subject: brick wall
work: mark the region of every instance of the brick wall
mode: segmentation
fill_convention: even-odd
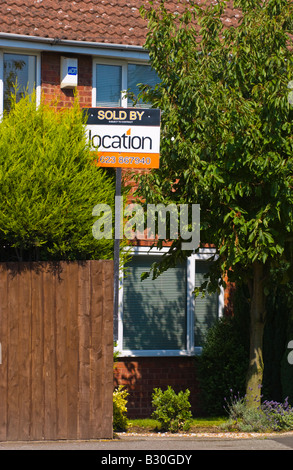
[[[129,392],[128,401],[128,418],[140,418],[151,417],[152,409],[151,405],[153,389],[159,387],[164,391],[169,384],[177,393],[181,390],[190,389],[190,395],[189,399],[192,407],[191,410],[195,416],[201,414],[199,399],[199,393],[197,376],[196,371],[196,359],[191,357],[139,357],[134,358],[122,358],[115,364],[114,373],[114,386],[121,384],[127,386]]]
[[[58,103],[57,108],[63,108],[71,105],[74,99],[74,91],[70,89],[60,89],[60,59],[62,54],[50,52],[42,52],[41,69],[41,82],[42,94],[44,101],[49,103],[53,100],[58,99]],[[85,55],[74,55],[78,60],[78,81],[77,92],[81,106],[84,107],[91,107],[92,103],[92,57]]]

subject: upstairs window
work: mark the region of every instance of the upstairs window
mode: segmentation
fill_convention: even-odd
[[[127,71],[127,88],[129,92],[133,93],[133,94],[136,99],[140,91],[138,85],[141,84],[146,84],[151,86],[155,86],[159,82],[159,78],[155,71],[148,65],[134,64],[128,64]],[[138,107],[147,107],[147,104],[140,101],[135,105]],[[127,105],[131,106],[132,104],[129,99],[130,103]]]
[[[122,75],[122,67],[118,65],[96,64],[96,86],[97,106],[102,107],[117,107],[121,106]]]
[[[18,102],[25,93],[31,94],[36,89],[37,61],[37,57],[34,55],[11,53],[3,53],[3,106],[4,110],[9,110],[11,102],[11,94],[16,93],[16,98]]]
[[[148,64],[139,64],[124,62],[108,61],[110,62],[98,62],[97,60],[94,64],[94,91],[93,106],[100,107],[132,107],[134,102],[131,98],[126,96],[127,91],[133,94],[134,100],[138,97],[139,91],[139,84],[145,84],[153,86],[160,81],[155,71]],[[148,107],[147,103],[137,102],[136,107]]]

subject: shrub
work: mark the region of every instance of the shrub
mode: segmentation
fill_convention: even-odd
[[[186,431],[190,428],[190,424],[192,416],[189,409],[190,407],[189,398],[190,392],[187,388],[186,392],[180,391],[177,395],[175,392],[169,385],[167,390],[163,392],[160,388],[155,388],[153,395],[152,405],[155,409],[152,414],[152,416],[159,421],[162,427],[162,430],[173,432]]]
[[[288,396],[283,403],[279,403],[275,401],[266,401],[262,404],[261,408],[264,413],[269,421],[272,429],[277,431],[282,430],[293,430],[293,408],[289,405]]]
[[[35,95],[23,97],[17,104],[13,99],[9,114],[4,113],[0,126],[0,183],[1,187],[0,210],[0,261],[29,261],[103,259],[113,259],[113,240],[96,240],[93,235],[92,228],[95,221],[92,214],[95,205],[101,203],[109,204],[112,208],[114,203],[115,187],[113,177],[106,171],[94,164],[94,155],[90,151],[85,134],[85,118],[77,100],[74,106],[59,112],[52,106],[42,104],[37,107]]]
[[[288,398],[282,403],[271,401],[265,401],[257,407],[252,408],[247,406],[245,397],[241,398],[239,394],[236,396],[231,396],[229,402],[226,398],[226,404],[225,408],[229,416],[229,421],[225,423],[224,427],[232,428],[244,432],[261,432],[292,430],[293,428],[293,408],[288,403]]]
[[[241,394],[245,394],[245,380],[248,364],[248,351],[245,328],[241,327],[238,319],[229,317],[223,317],[216,322],[208,331],[203,347],[201,356],[197,358],[199,382],[201,394],[201,406],[205,415],[222,415],[224,398],[228,395],[230,389],[239,390]]]
[[[113,392],[113,431],[126,431],[128,423],[127,415],[127,397],[129,394],[127,390],[120,384]]]
[[[224,424],[224,427],[231,428],[239,431],[246,432],[258,432],[260,431],[265,432],[269,430],[269,424],[267,418],[260,408],[260,407],[251,408],[247,407],[247,405],[245,397],[240,397],[239,393],[233,396],[231,390],[231,395],[229,400],[225,398],[225,408],[228,414],[229,418],[228,422]]]

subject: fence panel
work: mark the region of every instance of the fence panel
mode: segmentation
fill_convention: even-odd
[[[32,263],[0,263],[0,340],[1,346],[0,381],[0,440],[81,439],[112,438],[113,346],[113,263],[109,261],[86,261],[84,262]]]

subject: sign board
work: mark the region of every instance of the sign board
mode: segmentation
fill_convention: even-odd
[[[125,168],[159,168],[160,142],[160,109],[125,108],[87,108],[87,136],[92,150],[97,152],[97,164],[102,167]]]

